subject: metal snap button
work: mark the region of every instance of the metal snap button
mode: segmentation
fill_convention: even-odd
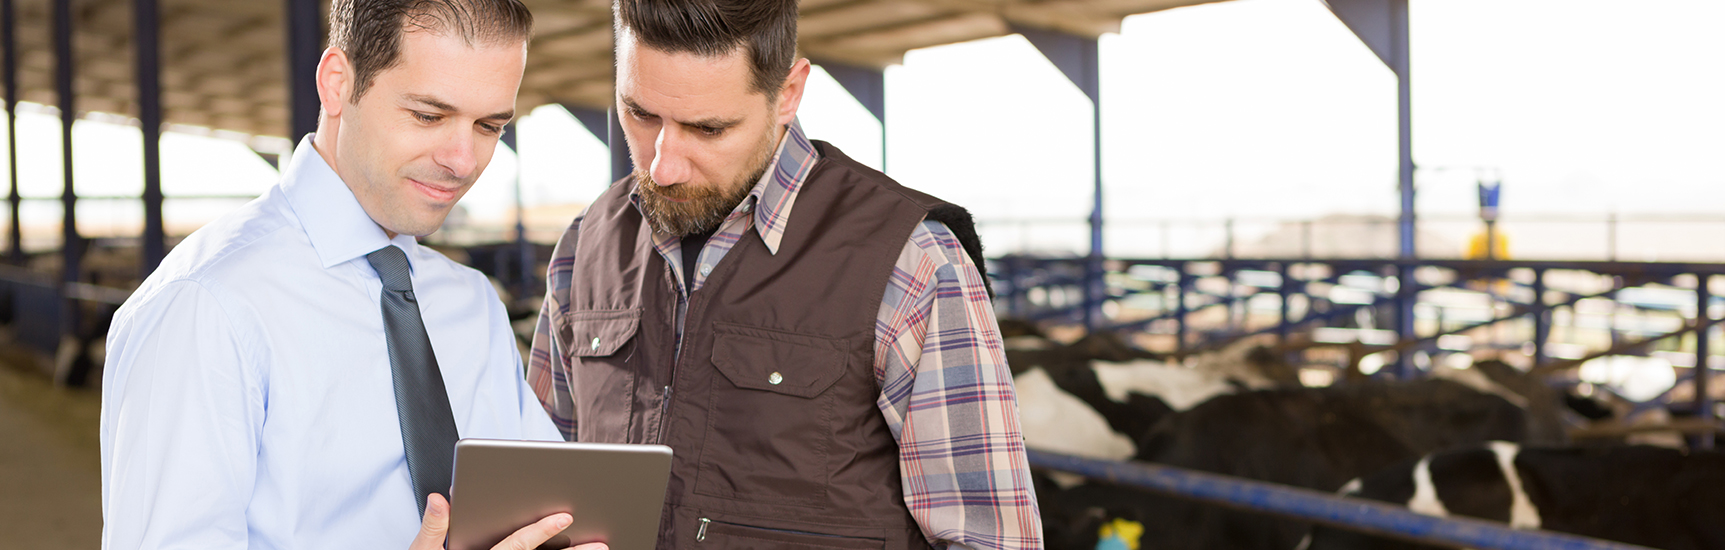
[[[768,380],[769,384],[776,385],[780,384],[783,380],[783,376],[778,372],[774,372],[769,375]]]
[[[700,266],[699,271],[702,276],[709,276],[713,270],[713,266],[710,264],[704,264]]]
[[[591,350],[597,351],[601,345],[601,339],[598,337],[594,337],[591,342]]]

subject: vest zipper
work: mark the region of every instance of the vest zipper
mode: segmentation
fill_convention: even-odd
[[[707,529],[711,521],[709,518],[703,518],[705,517],[699,519],[701,524],[698,530],[696,537],[697,542],[702,542],[705,538]]]
[[[661,404],[661,414],[655,444],[664,444],[668,422],[668,408],[676,378],[677,370],[685,338],[686,320],[691,293],[680,285],[682,281],[678,281],[679,294],[676,309],[676,326],[675,333],[676,343],[674,351],[673,360]]]

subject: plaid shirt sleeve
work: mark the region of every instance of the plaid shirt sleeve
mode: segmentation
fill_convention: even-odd
[[[926,220],[912,235],[894,268],[877,321],[876,377],[883,389],[877,403],[899,444],[904,499],[928,539],[938,547],[987,549],[1037,549],[1042,547],[1041,521],[1025,455],[1014,390],[993,310],[978,269],[945,224]]]
[[[573,256],[579,227],[585,216],[577,216],[558,242],[548,268],[546,283],[547,290],[538,319],[526,370],[526,380],[566,440],[575,441],[576,421],[572,396],[568,383],[568,364],[564,355],[557,350],[551,327],[553,315],[567,315],[566,307],[558,298],[567,295],[573,271]]]

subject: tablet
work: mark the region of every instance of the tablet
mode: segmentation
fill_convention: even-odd
[[[655,546],[672,457],[670,446],[464,439],[456,444],[448,544],[450,550],[487,550],[517,530],[554,513],[569,512],[574,521],[543,546],[560,549],[585,542],[606,542],[612,550],[650,550]]]

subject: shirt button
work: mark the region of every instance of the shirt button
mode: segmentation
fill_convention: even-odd
[[[708,276],[712,272],[713,268],[712,264],[702,264],[699,269],[700,276]]]
[[[768,378],[768,382],[773,385],[779,385],[783,380],[783,376],[778,372],[772,372]]]
[[[596,351],[598,350],[601,344],[601,339],[598,337],[594,337],[591,342],[591,350]]]

